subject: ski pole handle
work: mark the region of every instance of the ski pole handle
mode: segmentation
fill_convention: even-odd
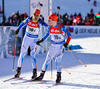
[[[57,6],[57,9],[60,10],[60,6]]]
[[[43,4],[39,2],[38,3],[40,7],[40,11],[42,6],[43,8]]]

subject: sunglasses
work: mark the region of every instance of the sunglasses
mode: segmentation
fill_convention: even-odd
[[[49,19],[48,22],[52,21],[53,20]]]
[[[47,21],[50,22],[50,20]]]
[[[40,16],[40,14],[38,14],[34,13],[34,16]]]

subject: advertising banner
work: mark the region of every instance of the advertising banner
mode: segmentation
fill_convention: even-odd
[[[71,33],[73,37],[87,37],[96,36],[100,36],[100,26],[70,26],[71,28],[72,33],[71,31]]]

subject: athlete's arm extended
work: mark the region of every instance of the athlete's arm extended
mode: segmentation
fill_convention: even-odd
[[[39,19],[39,23],[46,27],[48,26],[43,20]]]
[[[21,23],[20,24],[18,27],[19,30],[25,26],[26,26],[29,21],[30,21],[31,17],[28,17]]]

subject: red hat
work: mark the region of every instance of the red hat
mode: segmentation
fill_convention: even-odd
[[[53,21],[57,21],[57,15],[53,13],[48,17],[48,19],[52,19]]]
[[[40,11],[41,10],[38,9],[34,10],[34,14],[33,12],[34,16],[40,16]]]

